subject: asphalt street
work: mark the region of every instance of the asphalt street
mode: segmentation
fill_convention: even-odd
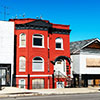
[[[24,97],[19,97],[9,98],[11,97],[7,98],[0,98],[0,100],[100,100],[100,93],[89,93],[91,94],[87,93],[89,94],[77,94],[63,95],[57,95],[43,96],[38,96]]]

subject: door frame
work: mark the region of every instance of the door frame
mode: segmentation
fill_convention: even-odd
[[[64,87],[64,82],[58,81],[57,83],[56,81],[57,88],[65,88]],[[63,84],[63,87],[62,86]],[[60,87],[60,86],[61,86],[62,87]]]
[[[5,69],[6,70],[6,75],[5,78],[6,78],[6,82],[5,82],[5,85],[3,85],[1,84],[1,86],[10,86],[11,85],[11,64],[0,64],[0,69]],[[9,83],[7,83],[7,71],[9,71],[10,76],[9,75],[10,79],[9,79]],[[8,70],[8,69],[10,69]]]
[[[66,76],[66,60],[61,60],[60,63],[61,61],[61,65],[59,65],[56,63],[58,62],[57,60],[54,66],[54,71],[57,72],[56,74],[58,74],[59,71],[64,75]],[[60,71],[59,69],[58,65],[59,66],[60,66]],[[64,72],[64,70],[65,70],[65,71]]]

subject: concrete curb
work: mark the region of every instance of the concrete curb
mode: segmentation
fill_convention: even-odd
[[[32,90],[20,89],[13,87],[15,88],[11,87],[7,88],[9,87],[5,88],[4,89],[0,91],[0,98],[6,97],[5,98],[9,97],[13,97],[17,98],[15,97],[28,96],[40,96],[55,95],[67,95],[76,94],[91,93],[95,93],[100,92],[100,89],[98,88],[70,88],[66,89],[68,88],[62,89],[38,89],[34,90],[36,89]]]
[[[85,94],[92,93],[96,93],[100,92],[100,91],[92,91],[86,92],[87,91],[83,92],[80,92],[82,93],[76,92],[69,92],[63,93],[65,92],[57,93],[29,93],[31,94],[27,93],[29,94],[23,93],[19,94],[21,93],[13,93],[15,94],[11,93],[10,94],[6,94],[2,95],[4,94],[0,95],[0,98],[4,98],[11,97],[13,98],[16,97],[14,98],[19,97],[27,96],[25,97],[30,96],[46,96],[50,95],[48,96],[53,95],[66,95],[79,94]]]

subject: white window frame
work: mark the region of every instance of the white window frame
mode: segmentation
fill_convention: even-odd
[[[19,36],[19,47],[21,48],[22,47],[26,47],[26,34],[24,33],[21,33]],[[25,35],[25,45],[22,45],[22,43],[21,39],[22,41],[21,36],[23,34]]]
[[[49,36],[47,39],[47,45],[48,49],[50,49],[49,46]]]
[[[32,60],[32,71],[35,72],[44,72],[44,59],[42,57],[36,56],[42,59],[42,68],[43,69],[39,70],[34,69],[36,70],[33,69],[34,58],[36,58],[35,56]]]
[[[21,88],[21,81],[24,80],[24,85],[23,83],[24,87],[25,90],[25,79],[19,79],[19,88]]]
[[[33,34],[32,37],[32,47],[40,48],[44,48],[44,35],[40,34]],[[42,46],[38,46],[34,45],[33,40],[34,42],[33,38],[34,40],[34,36],[36,38],[42,38]],[[41,35],[43,37],[35,36],[33,35]]]
[[[59,37],[57,37],[55,41],[55,49],[58,50],[64,50],[63,47],[63,39]],[[56,48],[56,43],[61,43],[61,48]],[[61,41],[57,41],[57,39],[61,39]]]
[[[26,70],[26,58],[24,56],[20,56],[19,59],[19,72],[25,72]],[[25,63],[25,70],[21,70],[21,66],[20,68],[21,64],[21,62],[20,62],[22,57],[23,59],[24,57]]]

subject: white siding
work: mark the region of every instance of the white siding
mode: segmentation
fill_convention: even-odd
[[[80,73],[83,74],[100,74],[100,67],[93,67],[95,68],[91,67],[86,67],[86,58],[100,58],[100,55],[82,55],[81,53],[80,58]]]
[[[71,62],[72,60],[71,67],[71,74],[72,72],[73,70],[74,72],[74,74],[79,74],[80,72],[80,55],[71,55]]]
[[[0,21],[0,63],[5,64],[11,64],[11,74],[13,74],[13,63],[14,59],[13,61],[14,53],[14,23],[12,22],[4,21]]]
[[[86,67],[86,58],[100,58],[100,55],[96,54],[92,54],[90,53],[86,54],[82,52],[83,53],[81,53],[78,55],[71,55],[72,62],[71,66],[72,68],[71,73],[73,70],[75,74],[100,74],[100,67],[93,67],[95,68],[91,67]],[[73,76],[72,75],[72,77],[73,77]]]

